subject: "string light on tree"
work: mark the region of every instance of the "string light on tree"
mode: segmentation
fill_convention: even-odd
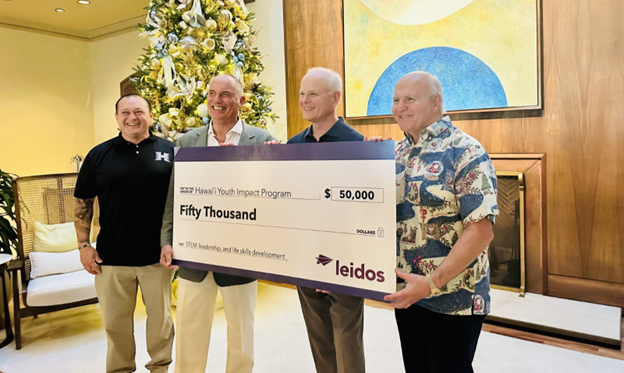
[[[135,69],[137,76],[131,79],[136,88],[151,103],[156,121],[154,131],[166,138],[174,139],[189,130],[209,123],[208,109],[205,104],[208,82],[216,75],[227,73],[237,76],[243,85],[246,102],[239,114],[248,124],[272,130],[273,121],[278,117],[271,111],[271,90],[262,84],[257,76],[265,69],[260,60],[261,54],[253,45],[256,33],[249,25],[255,16],[247,10],[243,0],[151,0],[145,25],[140,25],[140,36],[146,38],[149,44]]]

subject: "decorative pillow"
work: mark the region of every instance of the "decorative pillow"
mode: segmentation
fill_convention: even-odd
[[[31,269],[30,278],[36,278],[51,275],[78,271],[84,269],[80,261],[80,256],[78,248],[67,252],[31,252],[29,255],[31,263]]]
[[[76,233],[73,222],[50,225],[46,225],[35,221],[34,237],[33,250],[39,252],[66,252],[72,250],[77,249],[77,240]]]

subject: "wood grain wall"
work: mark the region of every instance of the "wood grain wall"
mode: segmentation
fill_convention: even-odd
[[[624,306],[624,193],[619,191],[624,185],[624,21],[624,0],[542,0],[542,23],[543,111],[533,111],[484,114],[459,114],[451,117],[456,125],[479,140],[490,153],[547,153],[548,265],[550,274],[578,279],[591,290],[594,284],[606,283],[620,295]],[[288,135],[292,136],[310,125],[302,120],[297,101],[300,80],[310,66],[323,66],[343,72],[342,0],[284,0],[284,16],[287,84]],[[404,136],[391,119],[348,121],[365,135],[381,135],[400,139]],[[567,292],[563,289],[557,295],[577,299],[584,298],[577,292]]]

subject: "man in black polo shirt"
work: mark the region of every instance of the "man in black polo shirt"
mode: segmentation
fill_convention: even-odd
[[[321,373],[361,373],[365,371],[363,344],[363,298],[302,287],[298,287],[298,292],[317,371]],[[308,70],[301,82],[299,104],[303,112],[303,118],[313,124],[289,140],[288,144],[297,143],[337,142],[348,141],[363,141],[363,136],[336,115],[336,108],[341,98],[342,80],[336,72],[325,68],[317,67]]]
[[[147,349],[151,359],[145,367],[152,372],[166,373],[171,360],[174,332],[170,309],[171,291],[171,271],[159,265],[161,220],[164,209],[172,166],[174,144],[155,136],[149,130],[153,117],[149,103],[139,95],[125,95],[117,101],[115,115],[120,131],[119,136],[98,145],[89,152],[79,173],[74,195],[76,199],[75,224],[82,265],[87,271],[95,275],[95,286],[103,316],[108,343],[106,372],[132,372],[136,370],[133,328],[133,315],[136,303],[137,289],[141,288],[142,298],[147,310]],[[89,239],[95,196],[99,200],[101,230],[97,239],[97,250],[91,246]]]

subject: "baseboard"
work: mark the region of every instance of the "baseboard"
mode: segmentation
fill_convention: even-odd
[[[577,278],[573,277],[549,274],[548,277],[548,295],[555,297],[582,301],[618,307],[624,310],[624,284]]]

